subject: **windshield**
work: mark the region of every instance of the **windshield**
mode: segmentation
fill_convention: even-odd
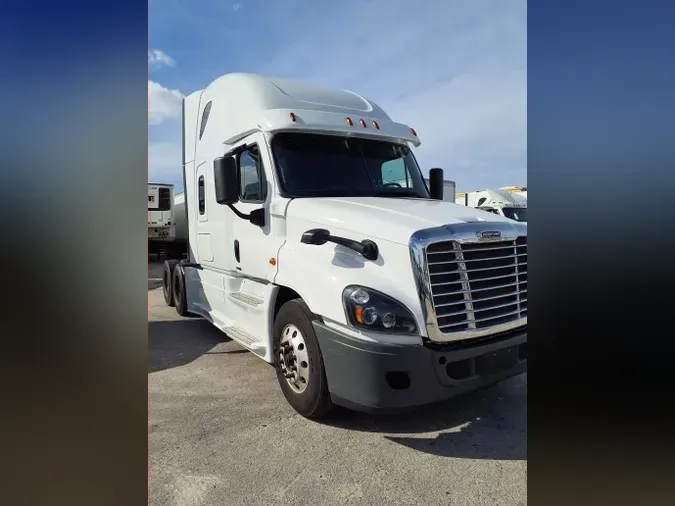
[[[527,222],[527,208],[503,208],[504,216],[510,219],[521,222]]]
[[[272,149],[283,192],[288,197],[315,197],[368,196],[429,198],[428,191],[417,164],[411,152],[406,146],[390,142],[326,135],[299,133],[279,133],[273,138]]]

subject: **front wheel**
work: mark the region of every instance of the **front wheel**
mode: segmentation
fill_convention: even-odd
[[[323,361],[317,338],[312,323],[313,315],[302,299],[294,299],[283,304],[276,317],[274,327],[275,366],[280,387],[289,404],[301,415],[310,419],[317,419],[327,414],[333,406],[328,390]]]

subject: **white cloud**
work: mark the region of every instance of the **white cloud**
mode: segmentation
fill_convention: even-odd
[[[150,125],[158,125],[168,118],[175,118],[179,116],[181,112],[182,99],[185,96],[178,90],[171,90],[164,87],[158,83],[152,81],[148,81],[149,122]]]
[[[239,3],[235,3],[237,4],[233,4],[232,7],[233,11],[237,12],[241,7],[241,4]]]
[[[164,66],[175,67],[175,60],[171,57],[162,51],[157,49],[155,49],[148,52],[148,61],[151,66],[158,68]]]

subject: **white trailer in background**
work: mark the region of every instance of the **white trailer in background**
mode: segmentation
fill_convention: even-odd
[[[497,190],[493,189],[485,189],[487,190],[459,193],[455,195],[455,203],[475,208],[499,215],[518,222],[527,222],[527,202],[525,197],[515,195],[509,191],[502,189]]]
[[[175,238],[175,224],[173,216],[173,207],[174,187],[172,184],[148,183],[148,250],[149,254],[159,254],[163,249],[169,254]]]
[[[444,190],[443,191],[443,201],[454,202],[455,198],[456,189],[456,185],[455,181],[448,180],[444,180],[443,183]],[[427,182],[427,187],[430,187],[430,180],[425,178],[426,184]]]
[[[164,262],[164,298],[180,315],[197,314],[275,368],[279,386],[290,405],[304,417],[319,418],[335,404],[366,411],[409,409],[484,387],[527,370],[527,226],[499,216],[442,200],[443,170],[431,168],[428,187],[410,147],[421,145],[415,129],[392,120],[376,103],[354,92],[250,74],[227,74],[183,99],[184,208],[187,216],[188,259]]]

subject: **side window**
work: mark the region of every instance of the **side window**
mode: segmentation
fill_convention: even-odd
[[[200,141],[202,137],[207,123],[209,118],[210,112],[212,106],[212,102],[210,100],[206,105],[204,109],[201,121],[199,137]]]
[[[255,202],[263,202],[265,198],[264,174],[259,151],[255,146],[240,154],[239,160],[240,182],[240,198],[242,201]]]
[[[202,215],[205,213],[205,193],[204,180],[204,176],[200,176],[198,182],[198,194],[199,210],[199,214]]]
[[[405,188],[409,188],[413,187],[413,182],[408,171],[403,158],[397,158],[383,163],[381,167],[381,178],[383,186],[389,186]]]
[[[488,199],[485,197],[481,198],[480,198],[477,204],[477,207],[479,207]]]

